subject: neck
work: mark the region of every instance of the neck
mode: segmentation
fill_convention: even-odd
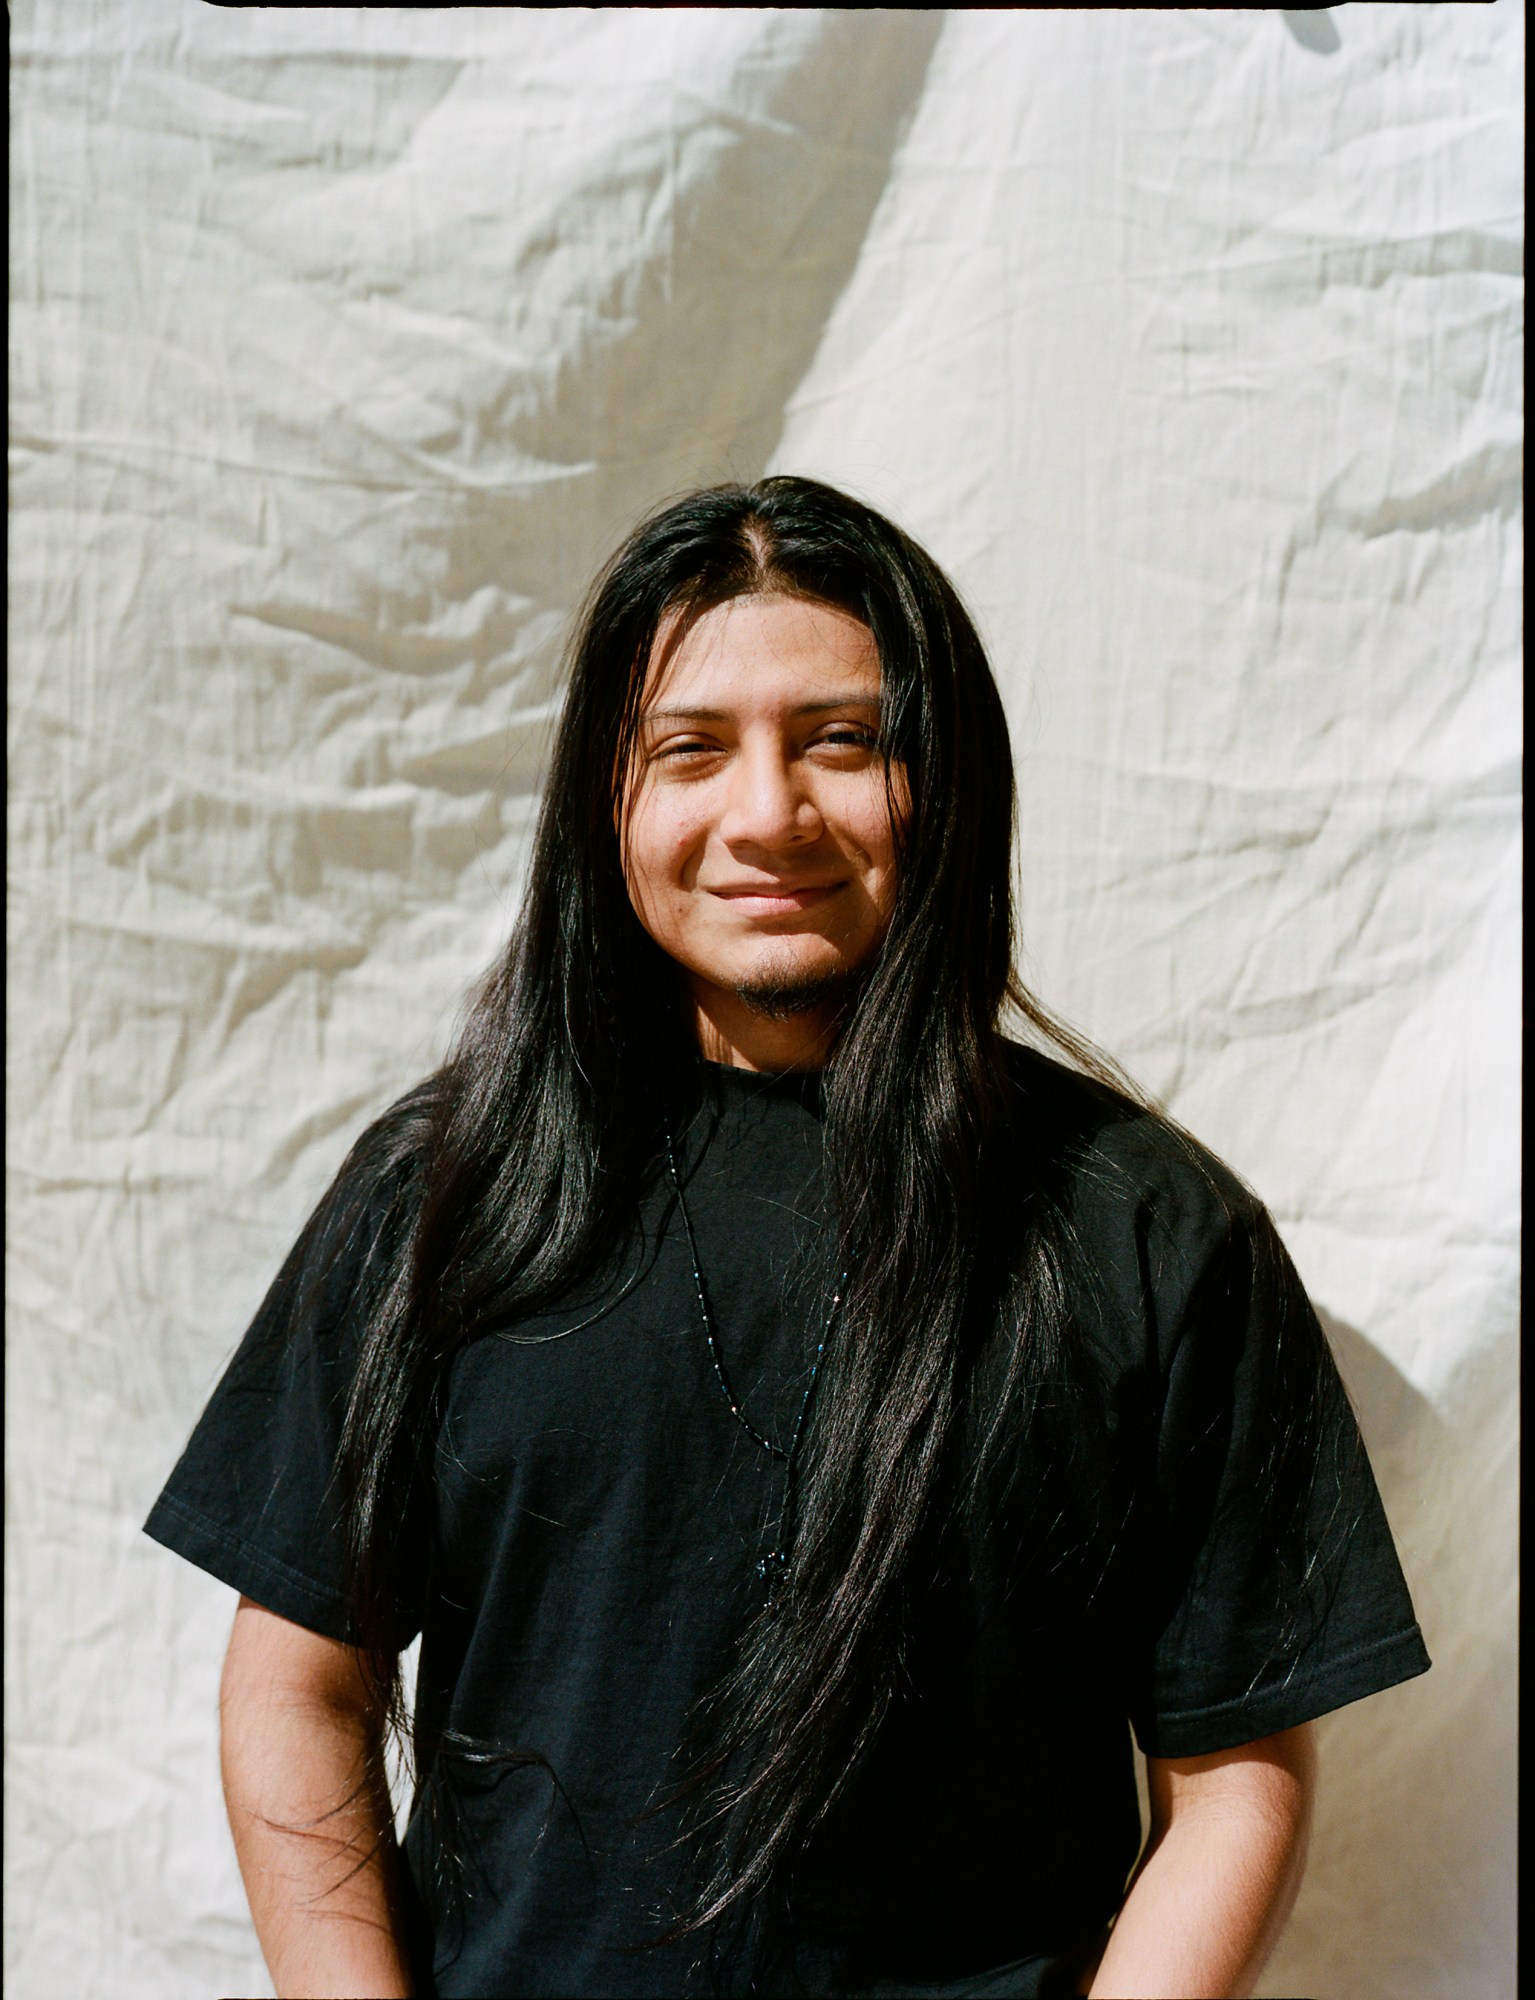
[[[839,1027],[840,1010],[833,1002],[786,1018],[772,1018],[752,1009],[734,993],[694,983],[692,995],[693,1024],[699,1050],[706,1060],[748,1070],[768,1072],[819,1071],[829,1059]]]

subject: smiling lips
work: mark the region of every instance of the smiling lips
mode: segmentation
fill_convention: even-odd
[[[731,903],[734,909],[745,915],[774,916],[788,914],[810,908],[837,892],[844,884],[835,882],[828,884],[816,884],[796,886],[781,884],[744,884],[711,889],[708,893]]]

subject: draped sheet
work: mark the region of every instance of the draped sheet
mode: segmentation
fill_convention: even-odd
[[[19,0],[13,5],[7,1969],[17,1995],[156,2000],[266,1990],[218,1800],[215,1694],[231,1596],[139,1537],[139,1522],[290,1238],[362,1122],[433,1063],[516,907],[571,613],[594,567],[643,508],[696,484],[787,469],[829,478],[892,512],[952,570],[990,644],[1015,736],[1026,977],[1243,1173],[1272,1207],[1332,1333],[1375,1460],[1436,1669],[1322,1725],[1323,1788],[1307,1885],[1262,1992],[1371,2000],[1500,2000],[1512,1987],[1523,9],[1512,3],[1277,11],[217,8],[181,0]]]

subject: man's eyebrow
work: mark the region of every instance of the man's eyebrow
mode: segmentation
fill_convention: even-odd
[[[730,712],[700,707],[659,707],[646,709],[639,718],[642,723],[658,720],[680,720],[704,722],[718,722],[731,720]],[[878,696],[851,694],[846,696],[795,705],[788,713],[797,716],[821,713],[853,707],[861,707],[878,710],[881,704]]]

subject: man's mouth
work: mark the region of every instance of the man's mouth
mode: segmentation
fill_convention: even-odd
[[[753,915],[781,915],[813,907],[834,894],[845,885],[841,882],[811,884],[790,884],[776,883],[723,885],[708,891],[742,914]]]

